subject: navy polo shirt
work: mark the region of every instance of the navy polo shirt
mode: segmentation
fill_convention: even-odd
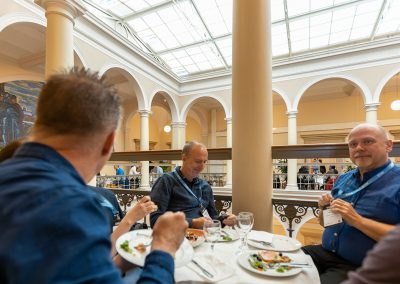
[[[354,209],[362,216],[382,223],[394,225],[400,223],[400,168],[396,166],[379,179],[361,191],[353,195],[342,199],[353,204]],[[327,227],[324,231],[322,241],[322,245],[325,249],[335,253],[354,264],[361,265],[363,259],[368,251],[375,245],[376,241],[369,237],[359,230],[343,221],[343,223]],[[332,195],[335,199],[340,188],[345,192],[350,192],[359,187],[366,182],[372,177],[381,171],[391,162],[389,160],[385,165],[372,171],[365,173],[363,181],[361,181],[360,174],[357,169],[344,174],[338,178],[332,191]]]

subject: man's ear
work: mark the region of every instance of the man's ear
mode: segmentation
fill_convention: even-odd
[[[392,151],[393,147],[393,141],[391,140],[387,140],[386,143],[386,149],[387,153],[390,153]]]
[[[108,155],[112,152],[114,141],[116,134],[115,130],[114,132],[113,130],[112,132],[108,134],[102,148],[102,155]]]

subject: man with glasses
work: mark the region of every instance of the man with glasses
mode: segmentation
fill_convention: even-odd
[[[358,166],[356,169],[344,174],[337,179],[331,193],[321,196],[318,205],[321,211],[320,216],[320,222],[325,228],[322,239],[322,245],[315,245],[303,247],[303,251],[311,256],[318,269],[322,283],[339,283],[347,278],[347,272],[355,269],[360,266],[368,250],[372,248],[378,240],[395,228],[395,224],[400,223],[400,168],[395,166],[388,158],[388,154],[392,149],[393,144],[384,128],[377,125],[364,123],[353,128],[348,137],[349,152],[351,161]]]

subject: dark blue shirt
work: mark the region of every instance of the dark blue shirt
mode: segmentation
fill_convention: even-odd
[[[373,183],[354,195],[342,199],[353,204],[354,209],[362,216],[382,223],[394,225],[400,223],[400,168],[395,166],[390,171]],[[369,237],[359,230],[343,221],[343,223],[327,227],[323,233],[322,244],[324,248],[335,253],[354,264],[361,265],[363,259],[368,251],[375,245],[376,241]],[[332,195],[335,199],[338,194],[339,189],[343,189],[344,193],[353,191],[369,180],[388,165],[389,161],[385,165],[372,171],[365,173],[362,182],[358,169],[354,170],[342,175],[338,178],[332,191]]]
[[[214,199],[212,190],[207,181],[199,178],[194,178],[192,182],[189,182],[182,174],[178,166],[176,170],[183,180],[197,197],[197,198],[190,194],[174,175],[173,173],[166,173],[157,179],[151,190],[150,196],[153,202],[158,205],[158,210],[150,214],[151,227],[153,227],[158,217],[168,211],[178,212],[179,211],[184,212],[190,228],[192,225],[192,219],[202,217],[200,205],[198,199],[201,199],[203,206],[207,209],[208,213],[212,219],[217,219],[219,215],[215,207]]]
[[[109,227],[103,210],[96,197],[95,193],[87,189],[85,182],[71,164],[55,151],[47,146],[35,143],[26,143],[21,146],[14,157],[0,164],[0,283],[122,283],[120,272],[114,265],[111,259],[110,252],[111,247]],[[159,279],[164,279],[169,283],[173,283],[173,259],[169,254],[155,250],[146,260],[147,265],[139,283],[161,283]]]

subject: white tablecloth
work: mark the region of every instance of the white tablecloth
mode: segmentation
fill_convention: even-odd
[[[278,283],[305,284],[303,283],[312,284],[319,284],[320,282],[318,272],[314,265],[312,268],[304,268],[301,273],[294,276],[286,277],[275,277],[260,275],[247,270],[241,267],[237,262],[238,255],[234,254],[239,250],[240,240],[222,243],[220,242],[215,244],[215,252],[214,256],[223,261],[229,266],[233,268],[233,276],[218,282],[219,283],[227,283],[231,284],[236,283]],[[188,267],[186,266],[175,269],[175,278],[176,282],[185,281],[206,281],[206,279],[198,274]],[[210,244],[205,242],[194,249],[195,255],[211,254]],[[300,250],[289,253],[300,254],[309,259],[308,263],[313,263],[311,258]],[[258,250],[250,246],[249,249],[254,250]]]

